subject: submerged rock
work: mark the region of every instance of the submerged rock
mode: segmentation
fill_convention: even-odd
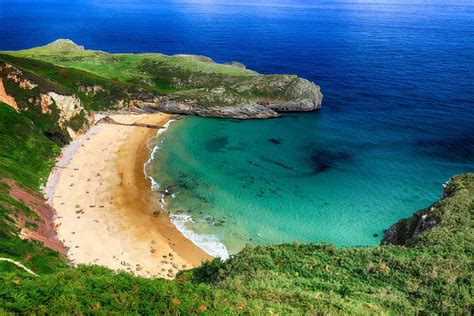
[[[223,226],[225,222],[224,220],[218,220],[214,222],[214,226]]]

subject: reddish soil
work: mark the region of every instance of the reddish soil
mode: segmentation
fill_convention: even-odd
[[[19,110],[18,106],[14,98],[13,97],[8,95],[5,90],[2,77],[1,79],[0,77],[0,101],[3,102],[8,105],[15,109],[17,111]]]
[[[17,224],[21,229],[20,238],[37,240],[43,243],[45,246],[57,251],[62,254],[66,254],[67,250],[63,243],[57,239],[57,234],[55,228],[54,220],[55,210],[47,204],[44,199],[28,191],[21,188],[12,181],[6,181],[10,189],[9,193],[11,197],[23,203],[31,209],[40,218],[36,220],[29,218],[22,213],[17,220]],[[35,223],[37,227],[33,229],[26,227],[27,221]]]

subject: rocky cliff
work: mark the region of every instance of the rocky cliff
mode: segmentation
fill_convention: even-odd
[[[44,128],[43,132],[58,143],[63,144],[76,137],[77,134],[88,128],[92,120],[91,115],[85,110],[84,105],[80,98],[73,92],[57,83],[37,76],[31,72],[19,68],[19,67],[0,59],[0,101],[8,105],[20,113],[24,113],[35,122]]]
[[[321,107],[323,97],[318,86],[313,83],[295,76],[281,75],[277,76],[262,76],[247,78],[242,78],[234,83],[229,87],[201,88],[193,93],[184,92],[169,96],[161,96],[151,93],[129,93],[131,105],[138,108],[153,111],[160,111],[173,114],[180,114],[243,119],[262,118],[269,118],[278,116],[284,112],[305,112],[317,110]],[[254,89],[261,91],[269,91],[268,95],[277,91],[282,93],[283,97],[249,97]]]

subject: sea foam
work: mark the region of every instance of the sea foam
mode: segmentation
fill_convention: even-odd
[[[214,257],[218,257],[223,260],[227,260],[230,256],[228,251],[224,244],[219,241],[215,236],[211,235],[196,234],[193,230],[188,228],[187,225],[194,222],[191,216],[184,214],[171,214],[171,221],[184,236],[190,240],[197,246],[202,249],[207,253]]]
[[[151,176],[147,174],[147,166],[151,163],[157,152],[160,148],[159,143],[156,143],[157,140],[159,136],[167,130],[171,123],[175,121],[176,120],[170,119],[165,124],[162,128],[158,129],[158,131],[156,135],[148,141],[147,145],[149,150],[151,151],[149,159],[148,159],[144,165],[144,173],[146,178],[150,180],[152,190],[158,190],[160,187],[159,183]]]

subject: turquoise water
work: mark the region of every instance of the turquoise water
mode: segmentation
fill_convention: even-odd
[[[321,112],[309,114],[291,114],[278,119],[241,122],[201,118],[190,118],[172,123],[168,131],[163,134],[148,171],[160,185],[160,190],[167,190],[174,195],[166,198],[170,211],[191,216],[195,222],[185,227],[203,235],[213,235],[226,246],[230,253],[235,253],[248,244],[270,244],[297,241],[303,242],[320,241],[332,242],[339,246],[373,245],[379,243],[385,229],[393,223],[436,200],[442,194],[442,185],[449,177],[472,167],[472,163],[453,154],[454,161],[436,153],[420,150],[420,144],[409,140],[413,136],[405,129],[377,132],[372,129],[380,123],[354,124],[358,117],[351,114],[338,114]],[[212,245],[203,245],[201,240],[201,246],[216,255]]]

